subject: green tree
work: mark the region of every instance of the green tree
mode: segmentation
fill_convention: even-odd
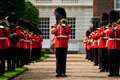
[[[16,13],[18,17],[23,17],[24,13],[25,5],[25,0],[0,0],[0,10],[2,10],[6,12],[7,15],[9,12],[15,12]]]
[[[29,21],[34,25],[32,26],[37,26],[39,19],[39,11],[31,2],[27,1],[26,3],[25,1],[25,6],[24,17],[23,18]]]

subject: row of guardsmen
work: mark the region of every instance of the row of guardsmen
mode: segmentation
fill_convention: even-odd
[[[86,51],[86,58],[89,60],[94,62],[94,66],[95,65],[99,66],[100,72],[109,72],[109,75],[107,76],[112,77],[119,76],[120,59],[120,20],[118,16],[116,16],[117,14],[120,15],[117,12],[113,11],[112,10],[108,16],[107,13],[104,13],[102,16],[102,21],[103,23],[101,27],[97,28],[87,36],[88,37],[83,40],[84,42],[85,47]],[[109,23],[109,19],[111,19],[111,23]]]
[[[21,27],[16,25],[17,18],[15,14],[10,14],[7,18],[6,20],[5,17],[2,16],[4,15],[1,11],[0,13],[0,75],[3,75],[5,73],[5,69],[6,65],[5,65],[7,62],[7,71],[13,71],[17,68],[15,67],[22,67],[26,64],[30,63],[32,61],[39,59],[41,55],[40,54],[42,46],[41,44],[43,39],[42,38],[41,36],[33,33],[33,32],[26,30]],[[3,24],[6,24],[10,26],[7,27],[3,26]]]

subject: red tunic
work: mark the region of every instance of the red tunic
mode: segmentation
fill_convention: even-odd
[[[52,27],[51,32],[52,34],[55,35],[55,39],[54,38],[55,42],[54,42],[54,48],[60,48],[60,47],[67,48],[68,47],[68,40],[69,40],[69,36],[71,34],[71,28],[69,26],[62,27],[62,26],[58,25],[57,27]],[[59,26],[59,27],[58,26]],[[58,28],[57,28],[58,27]],[[63,37],[62,37],[63,36]]]
[[[0,37],[0,49],[5,49],[9,47],[10,47],[10,40],[6,37]]]
[[[4,28],[0,29],[0,49],[5,49],[9,47],[10,47],[10,42],[9,38],[7,38],[9,34],[9,31]]]
[[[93,48],[98,48],[98,38],[99,38],[97,34],[98,34],[98,31],[95,32],[91,35],[93,40],[93,44],[92,42]]]
[[[120,43],[120,30],[119,25],[117,26],[113,29],[114,28],[109,28],[109,30],[107,32],[109,36],[109,38],[107,42],[108,49],[120,49],[120,45],[119,47]]]
[[[100,28],[99,34],[100,36],[98,37],[100,37],[98,41],[99,48],[106,48],[106,43],[107,39],[106,32],[104,32],[105,30],[104,26]]]

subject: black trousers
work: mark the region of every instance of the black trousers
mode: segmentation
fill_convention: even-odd
[[[23,55],[24,63],[23,61],[24,65],[29,63],[30,61],[30,49],[23,49],[24,54]]]
[[[56,57],[56,73],[59,74],[65,74],[66,72],[66,67],[67,53],[67,48],[57,48],[55,49]]]
[[[88,60],[92,61],[93,60],[92,57],[92,49],[90,49],[88,53]]]
[[[94,65],[98,65],[98,48],[93,48],[93,55]]]
[[[36,52],[35,48],[32,48],[31,57],[31,61],[34,61],[36,58]]]
[[[4,74],[5,70],[5,62],[7,54],[6,56],[6,54],[8,50],[6,49],[0,49],[0,75]]]
[[[94,48],[91,48],[91,60],[93,63],[94,59]]]
[[[9,51],[7,54],[7,69],[8,71],[12,71],[15,70],[16,66],[16,62],[17,50],[15,47],[10,47],[8,51]]]
[[[36,57],[38,60],[41,56],[41,48],[37,48],[37,53]]]
[[[119,75],[119,71],[120,59],[120,50],[114,49],[110,49],[108,50],[109,56],[109,74],[111,75],[118,76]]]
[[[25,61],[24,57],[26,56],[25,53],[25,52],[23,48],[19,48],[17,49],[17,53],[16,66],[18,67],[22,67],[24,65]]]
[[[98,58],[99,63],[99,67],[101,70],[105,70],[108,71],[108,49],[106,48],[99,48],[98,52],[99,60]]]
[[[89,59],[90,55],[89,57],[90,51],[91,50],[85,49],[86,51],[86,59],[90,60]]]

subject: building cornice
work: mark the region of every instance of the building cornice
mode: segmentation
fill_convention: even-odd
[[[63,3],[65,4],[61,4],[49,3],[45,4],[47,3],[43,4],[45,3],[39,4],[41,3],[35,3],[34,5],[37,7],[47,7],[45,6],[50,7],[63,6],[72,7],[70,6],[74,7],[72,6],[77,7],[77,6],[80,7],[93,7],[93,5],[88,3],[89,4],[79,4],[81,3],[77,4],[68,3],[70,4],[66,3],[68,4]]]

